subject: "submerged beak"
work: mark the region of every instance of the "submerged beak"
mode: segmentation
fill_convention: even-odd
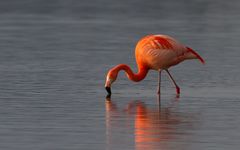
[[[106,86],[105,88],[108,93],[107,97],[110,97],[111,95],[111,88]]]

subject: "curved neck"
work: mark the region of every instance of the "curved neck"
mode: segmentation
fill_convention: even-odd
[[[124,70],[126,73],[127,77],[131,80],[135,82],[138,82],[142,80],[146,77],[147,74],[149,69],[145,67],[141,66],[138,66],[138,73],[135,74],[128,65],[124,64],[120,64],[116,66],[112,69],[110,70],[112,71],[116,71],[116,73],[117,75],[119,71]]]

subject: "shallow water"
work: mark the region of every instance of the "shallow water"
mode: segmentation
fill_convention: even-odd
[[[222,1],[179,1],[171,2],[155,0],[151,2],[142,0],[128,2],[107,0],[91,3],[87,1],[65,1],[61,0],[51,1],[27,0],[21,1],[13,0],[8,2],[0,2],[0,53],[0,149],[15,149],[19,150],[34,149],[86,149],[133,150],[150,149],[179,150],[206,149],[210,150],[231,149],[239,149],[240,129],[239,124],[240,104],[239,49],[240,25],[239,0],[231,3]],[[175,90],[164,72],[163,74],[161,107],[158,107],[158,100],[156,95],[157,73],[151,70],[145,80],[139,83],[129,82],[122,72],[113,87],[113,95],[111,99],[105,99],[106,93],[104,87],[105,75],[108,69],[119,63],[127,63],[136,71],[134,52],[135,44],[141,37],[149,33],[170,35],[196,50],[206,61],[206,65],[202,65],[197,61],[186,61],[170,70],[181,88],[181,97],[176,99]]]

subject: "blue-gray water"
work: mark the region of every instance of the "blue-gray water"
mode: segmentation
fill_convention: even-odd
[[[240,108],[240,71],[239,67],[240,29],[240,1],[194,0],[177,1],[141,0],[128,1],[106,0],[101,1],[75,0],[54,0],[50,1],[42,0],[13,0],[11,1],[0,1],[0,149],[9,150],[38,150],[42,149],[75,150],[83,149],[132,150],[157,150],[161,149],[166,150],[235,150],[240,148]],[[165,73],[163,74],[162,93],[161,99],[162,103],[161,108],[158,108],[156,94],[157,72],[151,71],[145,80],[139,83],[134,83],[127,80],[124,73],[120,73],[118,79],[113,86],[113,95],[111,101],[105,101],[104,81],[106,72],[115,65],[121,63],[129,64],[136,71],[134,52],[136,42],[146,34],[165,34],[170,35],[196,50],[206,61],[206,65],[202,65],[197,61],[186,61],[170,70],[181,88],[181,95],[179,99],[175,99],[175,90]]]

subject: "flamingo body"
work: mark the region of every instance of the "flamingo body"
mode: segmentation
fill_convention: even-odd
[[[170,67],[175,65],[187,59],[191,59],[198,58],[195,53],[191,52],[194,50],[190,50],[190,49],[171,37],[166,35],[150,35],[141,39],[137,44],[136,48],[135,53],[137,64],[139,64],[147,67],[154,70],[167,69]],[[204,62],[202,58],[200,62]]]
[[[122,64],[120,64],[116,66],[109,70],[108,74],[107,74],[105,86],[107,91],[108,91],[109,95],[111,95],[111,88],[110,90],[111,85],[117,78],[118,72],[123,69],[126,73],[128,78],[133,81],[137,82],[140,81],[145,78],[145,77],[150,69],[154,70],[159,71],[159,86],[158,93],[160,93],[160,74],[162,70],[166,70],[170,78],[173,82],[176,88],[177,94],[181,93],[180,92],[180,88],[177,85],[173,78],[168,70],[169,67],[176,65],[185,60],[190,59],[198,59],[201,63],[205,63],[202,57],[196,52],[192,49],[182,44],[173,38],[169,36],[165,35],[149,35],[144,37],[137,43],[135,51],[136,62],[138,66],[138,73],[135,74],[128,65]]]

